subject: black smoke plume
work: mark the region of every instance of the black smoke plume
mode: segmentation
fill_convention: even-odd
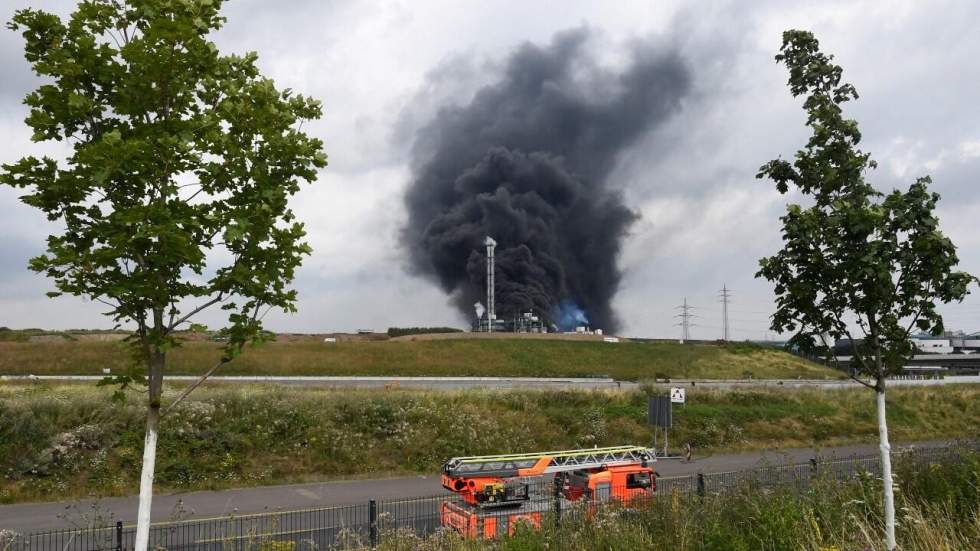
[[[413,149],[413,180],[405,196],[409,219],[403,233],[413,270],[437,281],[464,313],[472,316],[474,303],[485,298],[485,235],[496,239],[496,305],[498,317],[507,319],[532,310],[555,324],[570,316],[563,309],[577,304],[594,327],[615,331],[619,325],[610,305],[622,277],[616,262],[624,236],[638,216],[625,205],[621,193],[610,186],[607,180],[619,153],[677,111],[690,82],[686,68],[675,52],[658,53],[645,46],[635,46],[628,67],[616,72],[600,67],[587,51],[588,29],[560,32],[547,47],[524,44],[507,61],[500,80],[479,90],[467,106],[444,108],[417,133]]]

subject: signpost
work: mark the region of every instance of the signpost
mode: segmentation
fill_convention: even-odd
[[[667,453],[668,437],[669,428],[672,427],[672,400],[670,396],[648,396],[648,423],[654,426],[654,439],[653,446],[656,450],[656,439],[657,429],[662,428],[664,433],[664,450],[663,454],[666,458]]]
[[[672,427],[672,415],[671,400],[666,396],[648,396],[648,424],[661,428],[666,429]]]
[[[680,387],[672,387],[670,391],[670,402],[683,404],[685,403],[686,393],[684,388]]]
[[[654,438],[653,447],[656,448],[657,444],[657,433],[659,429],[663,429],[664,438],[663,457],[667,457],[668,437],[669,430],[672,426],[673,417],[672,414],[672,407],[674,403],[686,404],[686,389],[682,387],[671,387],[669,395],[648,396],[648,424],[654,427]],[[688,449],[686,456],[690,461],[690,452]]]

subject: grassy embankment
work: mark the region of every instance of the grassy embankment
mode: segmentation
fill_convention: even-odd
[[[433,392],[272,389],[266,387],[200,388],[186,404],[164,419],[158,449],[157,482],[162,490],[210,489],[356,476],[382,477],[410,473],[436,473],[444,460],[452,456],[613,445],[650,443],[652,435],[645,423],[644,392],[502,391]],[[7,384],[0,384],[0,502],[131,494],[137,489],[143,437],[143,419],[138,394],[122,405],[109,401],[110,390],[87,385]],[[711,449],[747,449],[772,446],[829,445],[876,439],[873,395],[867,390],[723,392],[692,388],[687,406],[677,409],[671,442],[692,442],[702,454]],[[966,385],[942,388],[893,389],[889,394],[890,429],[894,441],[976,436],[980,420],[980,386]]]
[[[358,375],[437,376],[612,377],[622,380],[639,380],[659,378],[843,378],[841,373],[777,350],[747,344],[705,345],[623,342],[616,345],[597,341],[514,339],[471,339],[327,343],[311,341],[269,344],[251,349],[222,369],[221,374],[258,375]],[[0,375],[101,374],[104,367],[117,372],[126,368],[131,356],[121,342],[62,341],[58,342],[0,342]],[[219,344],[207,342],[190,342],[170,353],[168,372],[174,374],[199,374],[211,367],[220,356]]]
[[[453,551],[493,549],[499,551],[558,549],[573,551],[601,550],[726,551],[787,550],[810,551],[884,551],[880,481],[867,477],[845,484],[826,479],[799,493],[791,489],[757,492],[748,487],[733,494],[698,497],[677,495],[634,506],[628,512],[607,509],[590,519],[565,517],[559,529],[549,517],[540,531],[522,530],[495,543],[465,542],[451,532],[441,532],[425,540],[407,533],[383,534],[379,550]],[[980,456],[968,454],[963,462],[949,461],[926,464],[897,462],[897,541],[902,551],[955,551],[977,549],[980,541]]]

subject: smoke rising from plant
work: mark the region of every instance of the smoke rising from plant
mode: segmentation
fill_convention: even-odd
[[[409,219],[403,233],[412,270],[437,281],[464,315],[472,315],[474,302],[486,297],[486,261],[483,240],[488,235],[496,239],[496,309],[498,317],[510,318],[531,310],[557,324],[556,313],[574,307],[595,326],[615,331],[619,325],[610,305],[622,277],[616,261],[625,235],[638,216],[624,204],[622,194],[607,181],[620,153],[675,113],[689,86],[689,73],[677,53],[635,44],[626,67],[618,71],[601,66],[588,51],[590,33],[586,28],[560,33],[545,47],[525,43],[507,60],[500,80],[479,90],[468,105],[446,107],[417,132],[413,149],[413,179],[405,196]]]

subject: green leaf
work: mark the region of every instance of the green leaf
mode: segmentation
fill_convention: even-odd
[[[103,142],[109,145],[115,145],[121,142],[122,138],[121,133],[117,128],[113,130],[108,132],[103,135]]]

